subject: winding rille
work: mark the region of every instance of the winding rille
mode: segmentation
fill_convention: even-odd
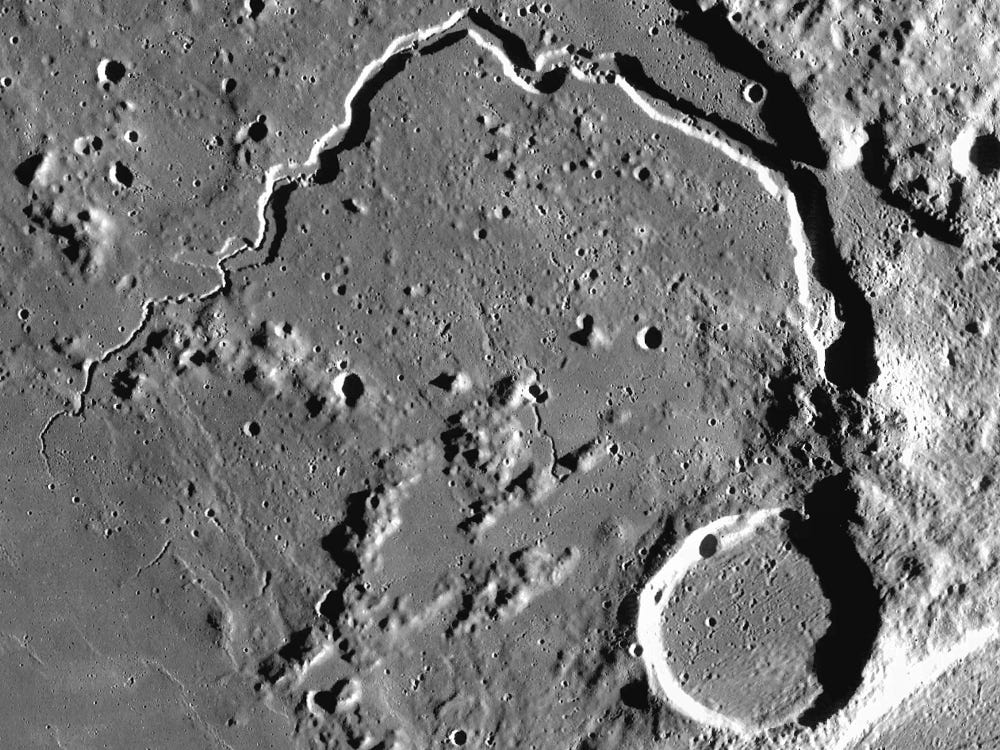
[[[76,397],[71,414],[81,415],[97,367],[136,339],[150,319],[155,306],[210,300],[228,287],[227,262],[245,253],[261,250],[267,236],[267,210],[279,185],[289,182],[305,184],[318,168],[322,154],[340,144],[352,126],[354,101],[362,90],[388,62],[398,55],[412,54],[465,22],[467,36],[498,61],[506,78],[527,94],[537,96],[545,95],[525,74],[539,74],[551,69],[564,68],[577,80],[595,84],[613,83],[650,119],[710,146],[752,173],[769,196],[783,200],[788,216],[789,239],[795,253],[793,260],[799,287],[797,301],[803,309],[802,322],[806,337],[816,354],[818,374],[823,374],[825,354],[810,320],[812,307],[808,275],[805,270],[808,250],[794,195],[780,172],[759,160],[743,145],[730,138],[708,122],[688,113],[669,113],[658,110],[620,71],[598,76],[593,73],[593,60],[588,60],[585,69],[566,46],[542,51],[533,59],[531,69],[523,71],[507,54],[489,30],[477,24],[469,9],[455,12],[441,23],[401,35],[392,40],[381,54],[364,66],[345,97],[343,118],[314,141],[306,158],[300,162],[291,161],[272,165],[265,170],[262,190],[256,202],[258,228],[253,242],[238,244],[238,237],[228,237],[217,255],[218,284],[209,291],[147,299],[144,303],[142,318],[128,337],[96,358],[88,358],[83,366],[87,377]],[[39,437],[41,455],[46,461],[44,435],[55,420],[69,412],[64,409],[54,413]],[[598,55],[596,60],[610,60],[614,55]]]
[[[442,22],[398,36],[381,53],[362,68],[343,101],[343,117],[315,140],[303,160],[273,164],[264,171],[262,188],[256,202],[257,230],[252,242],[229,236],[216,255],[217,284],[207,291],[146,299],[138,323],[121,342],[84,361],[85,380],[70,406],[53,413],[38,436],[40,454],[48,467],[45,435],[61,416],[82,416],[97,369],[138,339],[160,305],[208,301],[229,287],[228,263],[242,254],[263,250],[268,234],[268,211],[280,186],[290,183],[308,186],[326,152],[342,144],[355,120],[355,100],[391,61],[410,55],[450,33],[463,33],[498,62],[504,77],[528,96],[547,96],[533,80],[548,70],[565,69],[575,80],[594,85],[613,85],[649,119],[707,145],[752,174],[768,197],[781,203],[787,217],[787,231],[797,288],[794,303],[799,307],[802,330],[815,356],[815,367],[820,378],[827,374],[827,352],[814,322],[813,267],[809,261],[816,258],[801,211],[800,200],[789,178],[793,164],[777,160],[772,152],[734,138],[708,120],[646,95],[628,75],[615,68],[614,55],[604,54],[581,60],[566,46],[541,51],[528,67],[516,64],[492,30],[477,22],[471,10],[458,10]],[[640,599],[638,634],[650,680],[658,686],[669,703],[681,713],[704,724],[746,735],[752,729],[700,704],[685,692],[667,665],[658,629],[660,601],[665,599],[687,569],[698,559],[697,545],[705,533],[719,533],[725,543],[732,543],[779,511],[767,509],[746,517],[726,516],[690,535],[644,589]],[[987,632],[971,635],[967,645],[937,655],[933,663],[899,666],[903,673],[917,675],[921,680],[939,672],[996,634]],[[890,693],[888,697],[860,709],[846,736],[851,736],[899,703],[905,695]],[[841,737],[827,746],[846,747]]]

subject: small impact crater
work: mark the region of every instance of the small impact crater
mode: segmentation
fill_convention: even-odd
[[[743,97],[748,103],[756,105],[762,103],[766,95],[766,90],[762,85],[756,82],[752,82],[743,87]]]
[[[337,388],[346,405],[351,408],[356,407],[361,399],[365,391],[365,386],[360,376],[355,373],[348,373],[338,378]]]
[[[116,60],[104,58],[99,62],[97,69],[98,80],[102,86],[106,90],[122,81],[126,74],[126,66],[121,62]]]
[[[659,349],[663,343],[663,335],[659,328],[653,325],[643,327],[637,334],[636,340],[639,347],[644,350],[649,351],[653,351]]]

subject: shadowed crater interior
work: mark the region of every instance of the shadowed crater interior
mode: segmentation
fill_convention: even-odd
[[[973,142],[969,154],[969,160],[980,173],[986,175],[993,175],[1000,167],[1000,139],[993,133],[979,135]]]

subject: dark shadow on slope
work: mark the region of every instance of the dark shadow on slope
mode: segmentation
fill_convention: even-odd
[[[320,539],[320,545],[339,569],[339,577],[323,598],[318,609],[320,615],[332,623],[337,623],[339,619],[347,610],[346,597],[350,586],[362,572],[361,551],[370,528],[369,508],[377,503],[377,496],[381,490],[381,485],[372,490],[366,489],[350,493],[344,499],[344,519]]]
[[[40,228],[56,238],[59,252],[69,264],[86,276],[91,271],[91,248],[86,234],[78,229],[78,226],[67,220],[58,218],[52,205],[37,205],[32,203],[22,209],[22,212],[32,224]],[[87,212],[82,212],[76,216],[79,223],[89,219]]]
[[[428,384],[446,392],[450,392],[458,376],[443,372],[428,382],[430,383]]]
[[[826,377],[837,386],[865,395],[879,373],[874,354],[874,329],[870,306],[836,250],[825,191],[812,173],[793,167],[793,160],[824,166],[827,160],[804,106],[786,77],[770,69],[760,52],[734,32],[720,6],[704,13],[685,0],[673,0],[688,13],[681,22],[683,28],[707,43],[712,29],[725,29],[721,37],[728,45],[713,39],[713,50],[721,63],[750,77],[759,79],[771,89],[768,100],[774,108],[784,103],[785,112],[770,118],[769,130],[778,142],[778,147],[755,138],[745,128],[714,115],[708,114],[659,86],[645,72],[639,60],[629,55],[616,56],[620,73],[638,89],[671,105],[681,112],[712,123],[733,140],[746,146],[758,161],[786,175],[799,204],[813,256],[815,272],[820,283],[832,293],[845,320],[842,335],[827,351]],[[362,144],[371,124],[371,102],[384,85],[403,70],[414,53],[407,50],[391,57],[361,88],[351,103],[351,123],[341,142],[319,154],[319,165],[310,182],[319,186],[331,182],[339,172],[339,154]],[[471,20],[500,39],[506,53],[516,65],[529,69],[534,66],[524,42],[477,10],[470,15]],[[555,69],[540,78],[546,89],[558,88],[567,75],[564,69]],[[569,337],[578,344],[589,345],[587,325]],[[775,131],[778,122],[794,131],[794,137],[779,138]],[[447,38],[447,47],[464,37],[464,32],[455,32]]]
[[[548,95],[554,93],[562,87],[569,75],[568,69],[563,67],[558,67],[549,70],[539,75],[533,77],[533,85],[540,93]]]
[[[623,704],[627,707],[642,711],[650,710],[651,702],[648,687],[647,679],[637,679],[629,682],[622,686],[619,691],[620,698]]]
[[[529,70],[534,70],[534,62],[523,40],[513,32],[500,26],[481,10],[472,10],[469,14],[470,21],[488,32],[498,40],[504,53],[516,67]]]
[[[16,180],[22,185],[26,187],[30,186],[38,169],[41,165],[44,159],[45,154],[34,154],[21,162],[16,166],[13,172]]]
[[[318,156],[318,165],[316,169],[308,179],[309,185],[326,185],[332,183],[336,178],[340,172],[339,161],[338,157],[340,152],[339,146],[320,152]]]
[[[862,682],[862,673],[871,656],[881,625],[880,599],[870,571],[858,553],[850,534],[850,525],[863,523],[857,513],[858,497],[851,486],[849,474],[845,472],[822,480],[815,485],[804,501],[805,517],[792,511],[785,514],[789,521],[788,533],[794,547],[808,559],[818,579],[820,587],[829,604],[829,627],[817,644],[813,659],[813,669],[822,691],[818,698],[797,720],[802,726],[815,727],[827,720],[847,704]]]
[[[291,196],[297,186],[296,182],[289,182],[273,188],[268,204],[271,216],[271,238],[267,246],[267,252],[260,265],[272,264],[276,259],[282,242],[287,232],[287,206]]]
[[[368,532],[369,525],[368,512],[368,504],[373,492],[367,489],[351,493],[344,500],[345,511],[343,520],[321,539],[321,546],[344,573],[350,576],[354,576],[361,572],[361,564],[359,550]]]
[[[290,634],[285,642],[277,652],[279,656],[288,661],[294,663],[302,663],[312,646],[312,628],[304,628]]]
[[[644,550],[636,550],[640,560],[640,569],[639,581],[635,586],[624,594],[616,610],[616,629],[623,634],[633,631],[636,625],[639,607],[639,596],[641,588],[664,564],[677,540],[677,535],[673,517],[667,516],[662,521],[663,527],[660,532]]]
[[[257,675],[269,683],[274,684],[287,674],[304,663],[309,653],[315,646],[312,628],[306,627],[293,632],[288,635],[283,645],[275,652],[264,658],[258,665]]]
[[[337,623],[346,611],[347,607],[345,598],[346,584],[341,583],[328,591],[323,598],[320,603],[317,610],[319,615],[331,623]]]
[[[961,181],[952,185],[947,215],[939,216],[921,208],[895,191],[891,186],[892,172],[887,166],[888,150],[884,128],[878,121],[867,125],[865,129],[867,140],[861,149],[861,172],[866,181],[878,190],[881,200],[890,206],[906,213],[916,229],[941,242],[955,246],[962,246],[962,233],[955,228],[955,216],[961,203],[962,191]]]
[[[342,678],[335,681],[330,689],[318,691],[314,695],[314,700],[315,704],[328,713],[333,714],[339,706],[340,699],[350,685],[349,679]]]
[[[865,395],[878,376],[874,347],[874,324],[870,306],[857,284],[852,278],[834,242],[833,223],[828,207],[826,193],[818,179],[808,170],[795,166],[788,156],[771,144],[761,141],[740,125],[707,113],[663,88],[648,76],[639,60],[629,55],[616,55],[619,72],[640,92],[666,103],[681,113],[710,122],[731,139],[745,146],[761,164],[785,175],[798,204],[813,257],[815,276],[822,286],[833,295],[844,320],[844,328],[840,337],[827,351],[826,376],[835,385]]]
[[[788,172],[789,186],[795,195],[807,240],[811,250],[813,274],[822,287],[833,295],[843,326],[840,336],[826,350],[825,374],[828,380],[839,388],[852,390],[861,396],[866,396],[879,374],[875,351],[875,330],[871,307],[862,290],[852,276],[835,243],[833,221],[829,211],[826,192],[818,178],[807,169],[799,167]]]
[[[324,185],[333,181],[339,172],[339,154],[357,147],[361,145],[371,125],[371,103],[380,90],[397,75],[401,73],[412,56],[413,52],[407,51],[391,56],[374,75],[363,84],[350,104],[351,120],[349,127],[339,142],[318,155],[319,166],[311,178],[311,184]]]
[[[674,519],[668,516],[663,520],[663,528],[659,534],[649,546],[642,560],[642,579],[646,580],[662,567],[668,558],[668,554],[674,546],[677,540],[677,534]]]
[[[964,193],[964,181],[960,178],[954,178],[950,183],[950,194],[946,214],[948,218],[949,226],[955,226],[958,213],[961,207]]]
[[[827,388],[817,384],[810,393],[809,400],[814,410],[812,425],[817,435],[824,438],[832,462],[841,468],[845,463],[845,450],[847,446],[847,432],[851,426],[860,423],[861,419],[856,401],[842,394],[836,401]]]
[[[516,34],[498,24],[482,11],[477,9],[469,12],[469,20],[487,32],[500,42],[500,47],[515,67],[521,70],[527,80],[542,94],[552,94],[562,86],[568,77],[568,70],[562,66],[540,73],[535,72],[535,62],[523,40]]]
[[[469,36],[467,30],[461,29],[455,31],[447,32],[437,39],[420,48],[417,53],[422,56],[432,55],[451,47]]]
[[[778,435],[788,429],[792,422],[800,412],[800,407],[795,394],[795,386],[801,382],[801,377],[790,368],[786,366],[778,375],[773,376],[768,380],[767,387],[771,397],[764,414],[764,419],[769,431],[773,435]]]
[[[720,64],[748,79],[759,83],[767,89],[766,97],[760,107],[760,117],[765,127],[779,148],[792,160],[820,169],[827,167],[828,158],[821,140],[813,125],[805,105],[788,76],[773,69],[758,48],[738,33],[731,25],[726,8],[720,3],[707,10],[701,10],[695,0],[671,0],[671,5],[685,13],[678,22],[678,28],[704,44]]]
[[[791,168],[787,156],[783,156],[773,144],[760,140],[744,127],[712,113],[705,112],[691,102],[680,97],[659,85],[645,70],[638,58],[627,54],[616,54],[615,58],[617,70],[636,90],[654,99],[662,101],[680,113],[711,123],[732,140],[745,146],[751,151],[756,159],[766,166],[782,172]]]

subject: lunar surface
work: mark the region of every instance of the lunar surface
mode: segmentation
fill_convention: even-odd
[[[366,3],[337,0],[189,0],[149,5],[16,0],[0,6],[0,157],[5,189],[0,230],[0,390],[3,406],[0,607],[0,750],[423,750],[456,747],[532,750],[951,750],[1000,747],[1000,498],[1000,350],[994,329],[1000,312],[1000,11],[992,4],[726,0]]]

